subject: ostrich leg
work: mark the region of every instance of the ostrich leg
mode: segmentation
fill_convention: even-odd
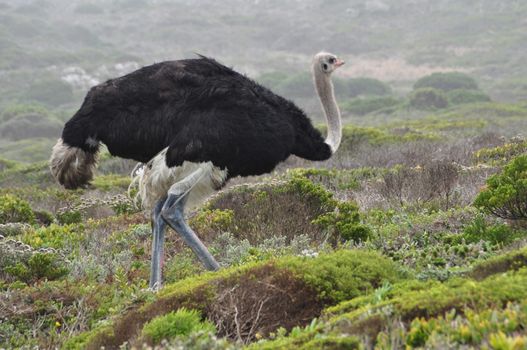
[[[161,215],[161,211],[166,200],[166,196],[157,203],[152,212],[153,239],[152,244],[152,257],[149,287],[154,290],[160,288],[162,283],[162,262],[164,254],[164,245],[166,224]]]
[[[161,216],[167,224],[179,234],[184,240],[187,245],[192,249],[199,259],[205,266],[209,270],[219,270],[219,265],[211,254],[194,232],[187,224],[184,217],[184,208],[189,194],[195,185],[205,176],[210,176],[210,168],[206,167],[201,167],[182,180],[172,185],[168,192],[168,197],[164,203],[161,212]]]

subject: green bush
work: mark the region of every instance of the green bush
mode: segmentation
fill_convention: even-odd
[[[26,92],[26,98],[29,100],[39,102],[51,106],[58,106],[73,101],[73,91],[70,85],[59,79],[53,78],[49,78],[36,81],[31,84]]]
[[[334,237],[340,240],[358,242],[367,240],[371,233],[368,227],[360,223],[360,217],[357,205],[352,202],[344,202],[342,203],[338,203],[337,210],[320,216],[312,222],[319,225],[320,225],[325,229],[330,231]]]
[[[26,231],[22,237],[23,242],[35,248],[42,248],[40,247],[49,248],[62,249],[67,248],[71,249],[79,244],[84,239],[83,235],[84,229],[83,225],[75,224],[60,226],[56,224],[52,224],[47,227],[41,227],[35,230]]]
[[[322,185],[314,183],[298,172],[292,171],[288,180],[280,183],[270,183],[254,186],[241,186],[214,198],[191,219],[191,224],[202,237],[208,237],[217,236],[219,232],[229,233],[238,239],[245,239],[252,245],[256,246],[273,237],[283,237],[288,243],[298,236],[303,235],[315,242],[326,241],[327,235],[313,221],[322,215],[331,213],[335,211],[339,202]],[[330,229],[334,232],[333,225]]]
[[[507,225],[503,224],[488,225],[483,215],[478,215],[471,224],[465,227],[463,235],[467,243],[476,243],[481,240],[487,241],[493,244],[505,244],[510,242],[520,235]]]
[[[450,348],[473,348],[466,346],[470,344],[477,347],[486,342],[490,343],[493,349],[523,349],[526,344],[527,338],[518,334],[527,320],[527,311],[526,304],[509,303],[505,309],[494,308],[476,312],[468,309],[463,312],[454,309],[444,315],[429,319],[417,318],[412,321],[404,336],[408,348],[428,348],[432,349],[443,348],[442,344],[448,343]]]
[[[445,73],[434,73],[419,79],[414,85],[414,90],[426,88],[432,88],[447,91],[459,89],[472,90],[477,90],[478,86],[475,80],[471,77],[466,74],[459,72],[449,72]]]
[[[483,92],[478,90],[456,89],[455,90],[451,90],[447,92],[447,98],[450,104],[455,105],[471,103],[484,102],[489,102],[491,101],[490,97]]]
[[[286,73],[278,71],[274,71],[270,72],[267,72],[260,75],[257,79],[258,82],[263,85],[271,89],[273,89],[277,86],[283,81],[287,79],[288,75]]]
[[[521,269],[517,271],[491,276],[480,282],[469,279],[454,278],[444,283],[430,281],[419,283],[412,281],[405,281],[394,285],[392,289],[381,302],[371,305],[371,297],[361,297],[344,302],[329,311],[334,312],[349,312],[336,317],[330,323],[335,326],[335,330],[352,335],[357,334],[364,335],[374,341],[380,330],[386,330],[393,326],[394,319],[407,325],[403,330],[403,334],[396,330],[397,337],[403,336],[411,348],[424,345],[428,340],[428,327],[423,324],[411,324],[416,319],[426,318],[433,322],[433,317],[440,317],[446,313],[453,318],[447,323],[454,328],[458,327],[463,330],[465,335],[477,334],[479,330],[492,330],[494,326],[476,319],[474,330],[459,320],[452,322],[456,313],[450,310],[459,311],[460,315],[469,315],[473,313],[484,313],[502,327],[509,328],[511,333],[522,327],[520,323],[512,322],[508,324],[503,322],[508,316],[502,313],[503,319],[498,313],[488,312],[489,308],[503,309],[507,303],[524,302],[527,295],[527,290],[524,286],[527,281],[526,269]],[[474,345],[481,344],[481,338],[469,341]],[[516,318],[509,315],[511,322]],[[430,347],[440,349],[446,346]],[[449,343],[455,348],[455,344]]]
[[[22,162],[33,163],[42,161],[46,161],[46,165],[51,153],[52,148],[56,142],[55,138],[36,137],[38,138],[23,139],[2,144],[0,151],[3,157],[13,160]],[[45,175],[49,180],[53,179],[49,171],[48,166],[46,166]],[[18,173],[16,176],[23,181],[25,177],[20,177]],[[29,166],[33,166],[36,164],[32,164]]]
[[[479,193],[474,203],[474,205],[493,215],[506,219],[517,220],[527,220],[527,155],[522,155],[514,159],[504,167],[502,173],[491,176],[487,181],[487,188]]]
[[[0,224],[19,222],[35,223],[35,215],[31,208],[27,202],[12,195],[8,194],[0,196]]]
[[[392,97],[368,97],[366,98],[359,98],[344,102],[341,106],[342,110],[353,114],[360,115],[365,115],[369,113],[393,107],[399,104],[399,100]]]
[[[127,189],[129,186],[131,181],[129,176],[125,176],[117,174],[110,174],[106,175],[101,175],[94,178],[92,182],[93,186],[104,191],[108,191],[116,188]]]
[[[298,274],[305,281],[316,289],[320,299],[333,304],[359,296],[372,291],[387,282],[392,283],[402,279],[403,275],[394,262],[376,253],[357,250],[340,250],[333,253],[320,255],[316,258],[307,258],[297,257],[285,259],[279,262],[283,267],[291,269]]]
[[[415,108],[423,110],[429,110],[442,109],[448,107],[448,101],[447,97],[441,90],[433,88],[422,88],[416,90],[411,94],[410,99],[410,105]]]
[[[474,158],[477,163],[482,163],[501,164],[507,162],[511,160],[515,157],[525,153],[527,153],[527,141],[520,141],[518,142],[509,142],[497,147],[491,148],[483,148],[479,150],[474,153]]]
[[[0,115],[0,122],[5,122],[10,120],[16,117],[23,115],[31,114],[38,115],[45,117],[49,117],[50,115],[49,111],[41,105],[35,104],[13,104],[5,108]]]
[[[234,211],[230,209],[220,210],[222,209],[210,209],[204,208],[195,215],[192,219],[193,227],[199,231],[209,228],[215,231],[219,232],[223,231],[223,232],[227,231],[232,224],[234,219]],[[267,192],[261,192],[267,194]]]
[[[481,281],[489,276],[510,271],[515,271],[527,267],[527,246],[519,250],[515,250],[501,255],[495,256],[487,260],[477,263],[469,274],[470,277]]]
[[[17,166],[17,162],[10,160],[2,158],[0,158],[0,173],[6,170],[15,168]]]
[[[39,280],[44,279],[52,280],[57,279],[66,275],[68,270],[57,257],[55,254],[41,253],[36,253],[30,257],[27,261],[19,262],[14,265],[5,267],[6,272],[16,278],[26,283],[33,283]]]
[[[279,83],[276,87],[277,92],[285,95],[291,97],[305,97],[314,96],[315,93],[313,81],[310,73],[301,73],[294,75],[290,76]]]
[[[381,81],[375,79],[369,78],[353,78],[351,79],[342,80],[342,84],[344,89],[343,93],[345,93],[347,97],[354,97],[362,95],[375,95],[379,96],[391,94],[391,88],[386,84]],[[335,88],[340,87],[336,84]],[[340,93],[337,91],[338,94],[342,94]]]
[[[12,119],[0,125],[0,137],[4,139],[17,141],[23,139],[37,137],[51,137],[55,138],[59,136],[63,126],[59,121],[37,114],[25,114]]]
[[[187,336],[192,333],[202,331],[215,333],[216,331],[215,327],[209,320],[201,321],[201,316],[199,311],[195,310],[189,310],[182,308],[175,312],[171,312],[155,318],[143,326],[143,336],[155,344],[159,344],[164,339],[168,340],[180,336]]]
[[[81,223],[83,219],[82,216],[81,212],[77,210],[68,210],[61,212],[57,213],[57,219],[60,224],[65,225],[79,223]]]

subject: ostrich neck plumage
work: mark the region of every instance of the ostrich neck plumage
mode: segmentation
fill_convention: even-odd
[[[340,111],[335,99],[333,85],[329,74],[324,73],[317,64],[314,64],[313,69],[313,74],[315,86],[327,121],[327,135],[325,143],[329,145],[333,153],[336,152],[340,144],[342,136],[342,128]]]

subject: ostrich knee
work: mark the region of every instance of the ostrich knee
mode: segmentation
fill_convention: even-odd
[[[161,216],[166,223],[182,237],[185,242],[193,251],[208,270],[214,271],[219,269],[219,265],[202,242],[194,232],[187,224],[184,218],[184,206],[186,198],[180,198],[172,194],[170,194],[161,212]]]
[[[167,223],[172,222],[176,224],[184,220],[184,205],[186,198],[181,198],[184,196],[180,196],[169,194],[168,198],[165,203],[160,212],[161,216]]]

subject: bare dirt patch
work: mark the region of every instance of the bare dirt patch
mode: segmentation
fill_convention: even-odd
[[[321,302],[317,300],[317,293],[302,281],[294,277],[290,271],[278,269],[271,265],[265,265],[235,280],[221,281],[218,286],[218,293],[213,303],[208,306],[206,310],[207,317],[217,324],[218,335],[223,336],[246,343],[254,341],[257,333],[265,337],[278,328],[283,327],[289,330],[295,326],[303,326],[309,323],[312,319],[320,314],[323,306]]]

